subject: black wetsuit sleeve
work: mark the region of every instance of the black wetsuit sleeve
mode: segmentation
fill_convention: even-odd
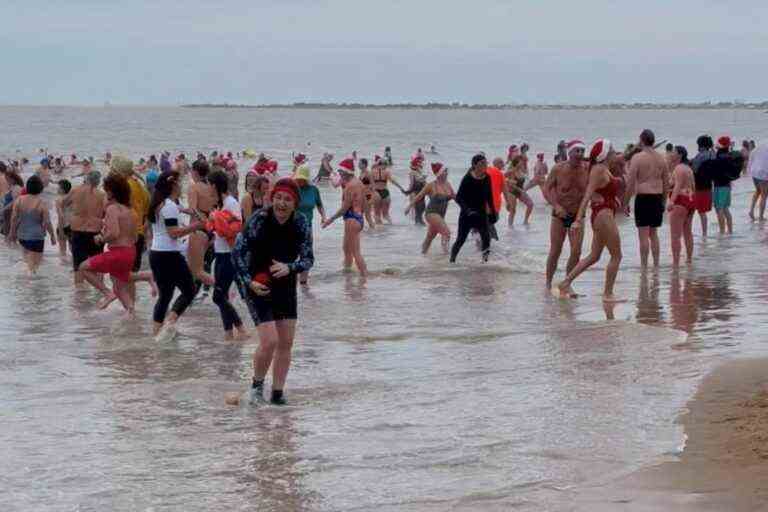
[[[486,176],[484,180],[485,203],[487,206],[487,211],[493,214],[498,212],[495,211],[495,205],[494,205],[492,189],[490,176]]]
[[[461,210],[464,210],[468,208],[467,198],[469,191],[469,185],[468,181],[469,177],[467,173],[463,178],[461,182],[455,198],[456,203],[460,206]]]
[[[311,269],[314,263],[312,231],[308,221],[302,216],[295,216],[294,221],[294,225],[297,232],[297,240],[299,245],[298,250],[298,257],[297,261],[288,264],[292,273],[300,273],[305,272]]]
[[[263,228],[265,216],[258,214],[253,214],[247,222],[244,231],[237,236],[235,245],[230,253],[235,270],[235,279],[237,286],[242,298],[246,299],[252,277],[250,274],[250,269],[252,257],[252,248],[260,233]]]

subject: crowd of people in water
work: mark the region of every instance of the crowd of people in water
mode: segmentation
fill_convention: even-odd
[[[578,139],[558,143],[551,170],[542,152],[529,161],[529,144],[511,145],[505,156],[490,158],[481,152],[474,155],[456,191],[435,147],[412,154],[403,184],[395,175],[391,148],[369,159],[353,153],[333,166],[334,155],[324,154],[314,177],[305,154],[293,154],[290,171],[281,178],[276,159],[251,151],[172,156],[168,151],[135,161],[108,153],[98,163],[92,158],[53,156],[41,148],[40,162],[24,180],[28,159],[0,162],[0,231],[11,246],[18,244],[29,274],[35,274],[41,264],[46,236],[64,259],[71,257],[74,284],[88,283],[101,294],[100,309],[117,300],[131,317],[134,313],[137,282],[149,287],[154,300],[153,329],[158,342],[174,338],[177,323],[197,297],[211,296],[219,310],[225,339],[244,339],[250,336],[229,294],[234,283],[257,329],[259,344],[253,359],[254,372],[249,402],[264,403],[264,379],[272,366],[271,404],[282,405],[298,314],[297,287],[309,285],[309,274],[314,262],[312,234],[316,210],[323,230],[342,219],[344,269],[369,275],[360,238],[364,230],[392,223],[391,187],[405,195],[415,223],[427,229],[420,251],[426,255],[436,237],[453,264],[471,233],[475,233],[482,260],[487,262],[504,209],[508,226],[516,223],[518,206],[524,207],[522,222],[528,225],[535,205],[529,193],[536,186],[551,209],[549,252],[545,272],[545,287],[561,299],[577,297],[572,283],[608,251],[603,301],[615,302],[614,286],[623,256],[616,216],[633,214],[638,236],[641,266],[660,265],[661,252],[658,233],[666,211],[670,228],[673,266],[693,263],[693,221],[698,213],[703,237],[708,235],[708,212],[715,210],[720,234],[732,234],[731,183],[747,173],[755,184],[749,216],[764,221],[768,192],[768,148],[745,140],[738,151],[729,136],[700,136],[692,159],[684,145],[657,143],[653,131],[645,129],[637,141],[621,151],[603,137],[588,146]],[[340,206],[327,212],[320,193],[323,187],[342,188]],[[459,209],[457,232],[454,240],[445,216],[452,200]],[[566,239],[570,245],[564,280],[553,282]],[[589,254],[581,257],[587,213],[593,234]],[[55,187],[57,197],[50,205],[42,193]],[[240,164],[247,164],[241,191]],[[108,170],[105,177],[96,165]]]

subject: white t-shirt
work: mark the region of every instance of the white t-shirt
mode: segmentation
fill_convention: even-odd
[[[151,250],[159,252],[179,252],[181,249],[179,241],[169,236],[166,228],[166,224],[179,226],[179,208],[177,204],[170,199],[166,199],[156,216],[156,222],[152,224],[153,237]]]
[[[238,200],[229,195],[224,200],[222,209],[230,212],[239,218],[241,215],[241,207]],[[215,234],[214,245],[214,250],[216,254],[225,253],[231,253],[231,248],[225,238],[220,237],[219,235],[214,233]]]

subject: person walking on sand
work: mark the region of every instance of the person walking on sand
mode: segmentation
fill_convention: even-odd
[[[654,149],[655,135],[651,130],[645,128],[640,135],[638,144],[640,148],[639,152],[633,156],[629,164],[627,179],[627,190],[625,196],[625,204],[629,204],[630,199],[635,195],[635,205],[634,212],[635,222],[638,232],[641,265],[643,269],[647,268],[649,251],[652,255],[654,266],[658,267],[660,263],[660,245],[658,235],[658,229],[662,224],[665,205],[665,199],[669,191],[669,170],[665,158]]]
[[[591,223],[593,230],[593,240],[590,254],[579,262],[558,286],[556,291],[560,297],[565,298],[575,295],[571,286],[573,281],[581,274],[600,260],[603,250],[607,248],[610,255],[610,260],[606,268],[606,273],[603,296],[604,302],[615,302],[614,286],[622,256],[620,234],[614,217],[621,206],[619,195],[621,178],[614,177],[610,171],[610,165],[615,153],[610,141],[606,139],[598,139],[591,147],[589,158],[590,171],[588,185],[575,219],[570,229],[583,231],[581,224],[586,215],[587,205],[591,207]]]
[[[343,250],[344,256],[344,272],[350,272],[353,260],[361,276],[365,277],[368,273],[366,263],[361,252],[360,236],[364,227],[365,193],[365,187],[354,174],[354,163],[351,158],[343,161],[339,165],[339,172],[343,189],[341,208],[331,217],[321,224],[323,228],[328,228],[336,219],[344,217],[344,227]]]
[[[550,291],[566,236],[568,237],[570,248],[570,254],[566,267],[566,274],[570,273],[576,266],[581,256],[583,240],[583,228],[571,229],[585,195],[589,179],[589,170],[584,158],[586,147],[581,140],[572,140],[563,146],[567,155],[567,159],[554,165],[543,189],[543,196],[552,207],[552,213],[550,225],[550,245],[546,270],[546,288]]]

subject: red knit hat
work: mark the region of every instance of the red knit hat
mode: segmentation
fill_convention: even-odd
[[[305,154],[299,153],[294,156],[294,162],[296,165],[300,165],[305,162],[306,162],[307,158]]]
[[[293,179],[289,178],[282,178],[277,181],[273,188],[270,197],[272,200],[277,192],[282,192],[287,193],[293,196],[295,202],[298,206],[300,199],[300,192],[296,184]]]
[[[725,149],[729,149],[730,147],[732,142],[730,137],[725,135],[718,138],[717,143],[718,147]]]
[[[348,158],[341,161],[338,165],[338,170],[342,172],[350,174],[354,174],[355,170],[355,164],[353,158]]]

